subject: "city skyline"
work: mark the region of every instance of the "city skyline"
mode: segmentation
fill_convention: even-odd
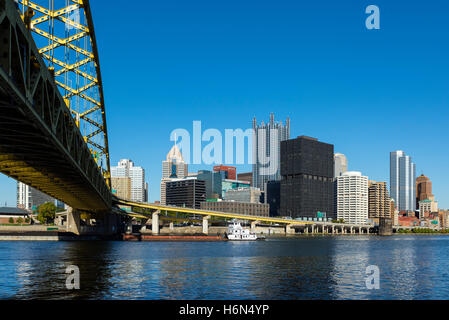
[[[198,165],[191,165],[190,168],[197,168],[193,170],[189,170],[189,173],[196,173],[201,170],[209,170],[213,171],[213,167],[218,164],[207,165],[202,164]],[[387,182],[388,190],[391,190],[390,181],[391,175],[389,171],[384,176],[384,178],[377,178],[372,176],[368,174],[367,175],[370,180],[376,180],[383,181]],[[252,166],[247,164],[248,165],[237,165],[233,164],[237,169],[237,173],[251,172]],[[149,190],[148,201],[152,202],[161,200],[160,193],[158,193],[159,197],[154,195],[155,189],[151,190],[151,187],[148,187]],[[438,199],[441,208],[449,208],[449,201],[446,201],[442,197],[440,202],[439,193],[437,189],[435,198]],[[6,178],[11,181],[17,186],[17,182],[14,180],[3,175],[0,175],[0,185],[1,187],[2,177]],[[345,169],[351,171],[364,170],[363,167],[355,169],[350,165]],[[426,172],[424,171],[419,171],[419,164],[416,170],[416,174],[415,178],[418,178],[418,173],[423,174]],[[3,200],[0,194],[0,203],[9,203],[10,199]],[[390,151],[389,154],[390,156],[389,161],[389,170],[391,170],[391,153],[394,151]],[[153,176],[152,178],[151,173],[149,178],[145,178],[145,182],[148,183],[148,180],[153,181]],[[14,193],[14,197],[17,201],[17,191],[15,188]],[[341,153],[335,152],[335,155],[339,155]],[[173,145],[169,152],[172,152],[173,148]],[[349,152],[345,152],[345,154],[352,154]],[[297,138],[294,135],[292,138],[293,139]],[[348,163],[347,157],[344,158]],[[444,205],[445,201],[448,205]],[[418,210],[418,206],[414,209]],[[394,198],[393,197],[390,193],[390,197]],[[141,167],[145,170],[145,167]],[[159,191],[160,189],[160,183],[159,185]],[[417,164],[413,163],[415,166]]]
[[[193,120],[201,120],[205,128],[215,128],[222,132],[227,128],[251,128],[251,118],[266,119],[272,111],[278,119],[292,118],[291,136],[308,135],[333,144],[336,151],[347,155],[350,170],[361,171],[375,181],[389,181],[389,153],[394,150],[403,150],[412,156],[417,166],[416,175],[423,173],[432,180],[435,197],[442,208],[449,208],[449,173],[446,168],[449,156],[446,146],[449,135],[444,129],[449,115],[447,83],[449,42],[444,31],[445,9],[428,11],[417,3],[404,4],[378,1],[383,13],[381,31],[368,31],[364,26],[365,6],[352,3],[323,1],[305,4],[283,1],[273,4],[262,1],[254,14],[254,7],[231,1],[224,7],[202,1],[192,1],[189,5],[180,2],[175,5],[181,8],[173,12],[172,5],[160,3],[143,3],[139,13],[130,7],[112,7],[106,12],[101,10],[101,4],[91,3],[95,19],[105,93],[112,164],[129,157],[147,170],[151,202],[160,199],[160,164],[172,143],[168,138],[174,128],[191,128]],[[151,39],[141,44],[140,50],[148,55],[147,64],[141,65],[132,50],[120,50],[121,58],[127,61],[128,68],[116,69],[116,39],[122,39],[127,44],[139,43],[142,37]],[[107,20],[114,14],[136,17],[132,20],[122,22],[136,26],[137,33],[129,34],[122,28],[112,37]],[[15,204],[16,181],[0,175],[0,203]],[[190,170],[212,169],[213,165],[192,165]],[[250,166],[238,166],[238,172],[251,172]],[[419,126],[419,130],[403,129],[414,125]],[[131,78],[136,81],[117,81]],[[437,150],[431,156],[428,150]],[[425,112],[426,121],[422,121]]]

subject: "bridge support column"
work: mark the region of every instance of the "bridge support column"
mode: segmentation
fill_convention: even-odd
[[[210,218],[210,216],[204,216],[202,222],[202,230],[203,234],[208,234],[208,221]]]
[[[292,225],[287,224],[286,227],[285,231],[287,235],[288,234],[295,234],[295,229],[290,226]]]
[[[70,207],[67,210],[67,223],[68,231],[73,233],[79,236],[81,232],[80,227],[80,212]]]
[[[174,223],[172,222],[170,222],[169,227],[169,228],[172,232],[174,229]]]
[[[304,232],[306,234],[308,234],[308,225],[305,225]]]
[[[252,221],[251,224],[251,232],[255,232],[254,233],[256,232],[256,226],[259,222],[260,224],[260,221]]]
[[[314,234],[315,230],[315,225],[312,225],[311,228],[311,233]]]
[[[158,210],[152,213],[152,234],[154,235],[158,235],[159,233],[159,215],[160,211]]]
[[[336,233],[335,232],[335,228],[333,224],[331,228],[332,230],[332,234]]]
[[[322,230],[322,234],[324,234],[326,229],[326,227],[323,223],[322,228],[321,232]]]

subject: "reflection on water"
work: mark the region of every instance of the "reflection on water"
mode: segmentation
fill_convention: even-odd
[[[357,236],[280,238],[257,242],[154,242],[0,242],[0,298],[31,299],[264,299],[449,299],[448,270],[449,236],[411,236],[405,235],[391,237]],[[68,265],[79,266],[81,277],[81,289],[68,291],[65,287],[66,275],[65,270]],[[368,265],[377,265],[380,270],[380,290],[367,290],[365,284],[365,270]]]

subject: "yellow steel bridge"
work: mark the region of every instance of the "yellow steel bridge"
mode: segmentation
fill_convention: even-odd
[[[105,105],[98,52],[91,10],[88,0],[17,0],[0,0],[0,106],[0,172],[39,190],[65,203],[74,209],[103,214],[115,210],[114,205],[125,205],[142,208],[159,213],[184,213],[205,216],[287,224],[299,221],[157,205],[118,200],[111,194],[110,181],[110,162]]]

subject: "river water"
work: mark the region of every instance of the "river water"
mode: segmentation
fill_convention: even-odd
[[[400,235],[389,237],[352,235],[348,236],[306,236],[275,238],[254,242],[75,242],[0,242],[0,299],[245,299],[449,299],[449,236],[421,235]],[[66,290],[66,267],[70,265],[77,265],[80,271],[80,290]],[[379,267],[379,289],[368,290],[366,284],[366,268],[371,265]]]

